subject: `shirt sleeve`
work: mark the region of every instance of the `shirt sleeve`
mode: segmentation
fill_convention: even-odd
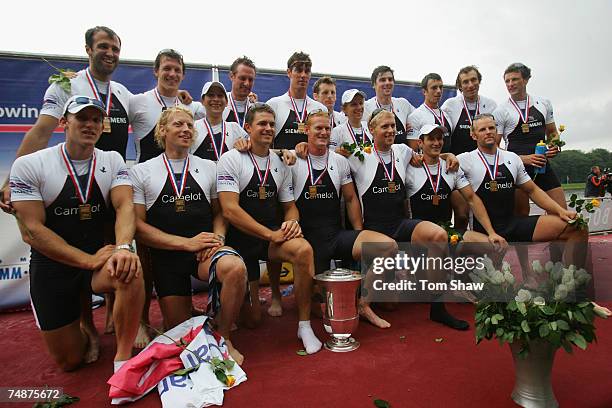
[[[132,183],[133,189],[133,204],[139,204],[146,205],[145,192],[144,174],[143,173],[144,165],[137,165],[129,170],[129,176]]]
[[[461,168],[460,167],[456,173],[455,171],[454,178],[455,188],[459,190],[471,184],[470,183],[465,176],[465,174]]]
[[[418,139],[421,126],[421,121],[420,119],[417,111],[413,111],[415,112],[411,113],[407,120],[411,127],[412,128],[408,131],[406,136],[407,140],[413,140]]]
[[[504,109],[497,108],[493,113],[494,119],[496,123],[497,131],[498,134],[504,135],[504,139],[505,138],[505,134],[504,133],[507,126],[507,117],[504,113]]]
[[[527,182],[532,180],[528,173],[527,173],[524,165],[521,159],[517,156],[513,159],[517,162],[517,176],[516,185],[521,185]]]
[[[63,115],[63,109],[66,103],[70,97],[70,94],[63,90],[57,83],[52,83],[47,89],[44,96],[43,103],[40,114],[48,115],[54,117],[59,120]]]
[[[341,185],[345,185],[353,182],[353,180],[351,174],[350,167],[346,158],[340,156],[337,161],[338,168],[341,179]]]
[[[546,111],[545,124],[550,124],[555,122],[554,117],[553,109],[552,105],[550,101],[546,99],[545,99],[541,101],[545,105]]]
[[[124,185],[131,186],[132,184],[126,163],[123,160],[119,153],[113,151],[111,158],[113,173],[113,179],[111,185],[111,189],[118,186]]]
[[[42,195],[40,190],[41,186],[40,179],[35,168],[35,161],[32,156],[28,158],[31,160],[24,160],[27,156],[19,158],[14,162],[10,172],[9,182],[9,186],[11,194],[11,201],[43,201]]]
[[[218,198],[217,189],[216,177],[213,177],[212,181],[210,184],[210,189],[209,191],[211,199],[216,199]],[[217,165],[213,162],[210,167],[211,167],[210,174],[212,174],[216,176],[216,171]]]
[[[206,116],[206,112],[201,102],[197,101],[193,101],[189,106],[194,116],[194,120],[198,120],[203,118]]]
[[[239,170],[239,164],[237,160],[240,156],[232,154],[235,151],[230,151],[221,156],[217,164],[217,177],[216,188],[217,192],[231,192],[240,193],[239,179],[240,175]]]
[[[279,202],[287,202],[294,201],[294,192],[292,179],[292,175],[291,171],[288,166],[281,164],[283,168],[283,178],[278,192]]]
[[[340,126],[336,126],[333,130],[332,128],[329,144],[328,148],[329,147],[333,152],[338,146],[339,148],[340,140],[340,135],[341,133]]]

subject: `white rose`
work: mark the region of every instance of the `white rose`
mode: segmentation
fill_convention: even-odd
[[[538,306],[544,306],[546,303],[544,298],[540,296],[538,296],[533,299],[533,303]]]
[[[511,272],[511,267],[509,263],[505,261],[503,261],[502,266],[502,273]]]
[[[569,293],[570,292],[574,290],[576,285],[575,280],[572,279],[571,281],[564,283]]]
[[[573,276],[573,272],[569,269],[564,269],[563,271],[563,275],[561,281],[563,284],[567,284],[568,282],[573,281],[574,277]]]
[[[480,277],[477,274],[473,273],[469,273],[469,277],[471,278],[472,282],[479,283],[483,282],[482,281]]]
[[[557,287],[554,294],[554,298],[556,301],[560,301],[565,299],[567,297],[568,293],[567,287],[563,284],[561,284],[557,286]]]
[[[508,271],[503,273],[504,279],[504,280],[510,284],[514,284],[515,283],[515,279],[513,275],[513,274]]]
[[[552,271],[554,264],[552,261],[548,261],[547,263],[546,261],[545,268],[546,272],[550,273]]]
[[[518,292],[516,298],[515,296],[515,301],[520,302],[529,302],[530,299],[531,301],[532,296],[531,292],[528,290],[524,289],[520,289]]]
[[[491,279],[492,283],[497,284],[503,284],[505,279],[504,280],[504,275],[502,272],[498,271],[494,271],[492,274]]]
[[[535,273],[540,274],[543,272],[543,268],[539,260],[534,260],[532,263],[532,268]]]
[[[491,259],[485,255],[483,262],[484,266],[485,266],[486,270],[490,272],[495,270],[493,263]]]

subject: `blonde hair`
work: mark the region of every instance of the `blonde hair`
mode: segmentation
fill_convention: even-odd
[[[316,117],[324,117],[329,120],[330,115],[327,111],[321,110],[317,110],[312,113],[309,113],[306,120],[306,124],[310,124],[311,119],[315,118]]]
[[[395,116],[394,113],[388,111],[381,108],[378,108],[383,110],[381,110],[377,112],[378,109],[372,112],[372,114],[369,119],[368,122],[368,126],[370,130],[374,129],[377,125],[379,120],[386,116],[392,116],[395,120]]]
[[[177,113],[183,113],[189,116],[193,120],[194,118],[193,113],[188,109],[182,106],[173,106],[162,111],[155,128],[154,139],[157,144],[161,149],[165,149],[165,137],[160,130],[167,125],[173,115]],[[193,140],[195,140],[197,133],[196,128],[193,129],[194,135]]]

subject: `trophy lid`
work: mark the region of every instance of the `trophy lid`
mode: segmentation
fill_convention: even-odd
[[[353,271],[343,268],[337,268],[318,274],[313,278],[319,281],[338,282],[342,282],[357,281],[362,279],[360,272]]]

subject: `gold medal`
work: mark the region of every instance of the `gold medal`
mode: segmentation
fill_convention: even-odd
[[[521,127],[522,131],[522,133],[529,133],[530,129],[529,130],[529,125],[527,123],[523,123]]]
[[[391,193],[396,193],[396,183],[392,181],[389,181],[388,184],[388,192]]]
[[[435,193],[432,197],[432,205],[437,206],[439,205],[440,196],[436,194]]]
[[[108,117],[104,117],[103,124],[103,133],[111,133],[111,125],[110,118]]]
[[[91,205],[89,204],[81,204],[78,209],[79,217],[80,220],[87,220],[92,219]]]
[[[175,203],[175,212],[185,212],[186,210],[185,198],[176,198]]]
[[[305,123],[303,122],[299,122],[297,132],[300,133],[306,133],[305,128]]]
[[[313,185],[309,186],[309,198],[312,199],[316,199],[317,191],[317,187],[316,185]]]
[[[260,186],[259,189],[259,199],[261,200],[265,200],[266,198],[266,190],[265,186]]]
[[[493,180],[490,183],[490,191],[494,192],[498,191],[498,186],[497,181]]]

